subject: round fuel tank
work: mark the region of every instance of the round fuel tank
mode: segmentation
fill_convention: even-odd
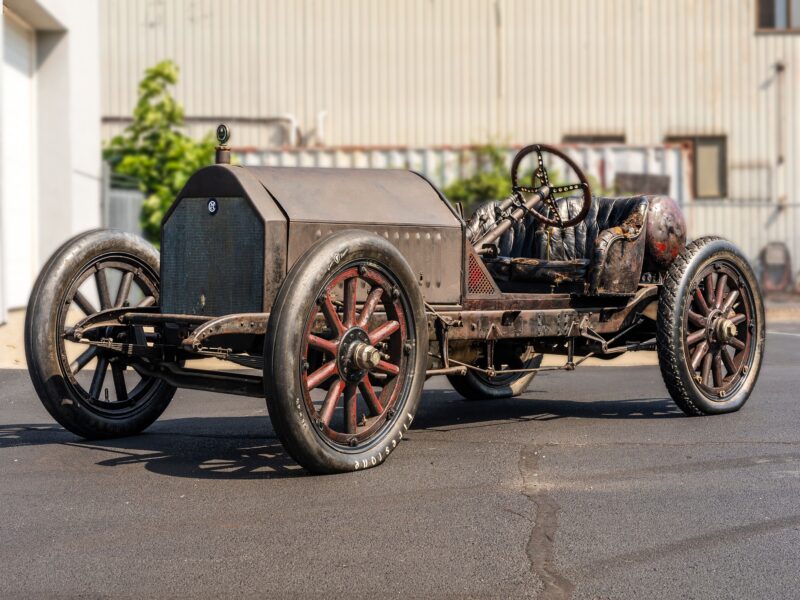
[[[686,245],[686,223],[682,211],[674,200],[665,196],[651,196],[649,200],[649,206],[646,225],[646,240],[645,269],[649,271],[665,271]]]

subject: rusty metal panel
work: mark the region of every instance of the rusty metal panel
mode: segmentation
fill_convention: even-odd
[[[262,244],[259,251],[264,273],[260,277],[263,287],[263,310],[269,311],[287,270],[286,255],[286,243],[288,232],[286,217],[260,183],[245,168],[226,165],[214,165],[197,171],[188,181],[165,216],[162,225],[162,240],[164,240],[170,219],[185,198],[225,198],[238,197],[245,198],[252,206],[255,212],[253,216],[256,220],[260,219],[263,230]],[[228,238],[237,236],[235,229],[221,229],[214,233],[207,228],[200,226],[194,232],[185,251],[191,252],[193,247],[199,247],[205,245],[213,247],[215,243],[221,243],[220,237]],[[250,243],[248,239],[240,239],[240,251]],[[171,252],[168,244],[162,248],[164,254]],[[227,268],[224,263],[214,262],[218,268]],[[240,254],[231,260],[240,260],[244,256]],[[172,285],[163,278],[164,285]],[[161,261],[170,259],[166,255]]]
[[[287,168],[266,167],[248,169],[265,187],[289,219],[287,269],[316,241],[335,232],[353,228],[371,231],[387,239],[398,247],[417,275],[424,297],[431,303],[460,302],[462,258],[462,223],[452,208],[431,184],[417,174],[407,171],[383,169],[357,170],[353,169]]]
[[[461,224],[454,211],[430,184],[418,175],[408,171],[384,169],[346,169],[261,167],[248,169],[266,188],[292,223],[296,221],[334,223],[358,223],[460,228]]]
[[[408,262],[416,276],[423,296],[427,302],[441,304],[457,304],[461,301],[462,255],[462,233],[461,228],[383,225],[375,225],[364,222],[336,223],[322,223],[292,222],[289,227],[288,268],[315,242],[334,233],[348,229],[358,229],[372,232],[387,239],[398,248]],[[359,299],[363,300],[366,294],[364,290],[359,290]]]
[[[252,204],[242,197],[203,197],[199,198],[182,198],[162,229],[161,294],[161,311],[167,313],[216,316],[234,313],[260,312],[264,304],[264,223],[259,218]],[[216,209],[212,212],[206,207],[213,201]]]

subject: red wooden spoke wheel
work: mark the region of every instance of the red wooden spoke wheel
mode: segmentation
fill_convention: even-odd
[[[754,310],[752,297],[747,289],[743,290],[740,275],[730,263],[718,261],[707,265],[700,274],[685,315],[686,323],[686,350],[696,383],[708,395],[723,398],[729,396],[743,380],[750,368],[753,355]]]
[[[407,316],[399,289],[380,268],[364,260],[338,272],[327,284],[307,319],[305,339],[302,346],[304,397],[313,421],[329,440],[338,444],[355,446],[369,439],[394,415],[396,403],[408,375],[406,351],[409,335]],[[310,369],[309,349],[319,351],[323,356],[323,362]],[[312,401],[312,392],[324,383],[328,389],[321,403]],[[380,390],[371,384],[370,373],[384,373],[386,377]],[[358,301],[359,289],[366,294],[362,304]],[[317,315],[324,316],[321,323]]]
[[[657,326],[657,349],[662,375],[672,398],[683,411],[690,415],[718,414],[738,410],[747,400],[757,380],[763,358],[765,338],[764,308],[754,273],[748,261],[734,245],[720,238],[706,237],[694,241],[675,259],[665,276],[659,299]]]
[[[265,392],[271,421],[287,452],[308,470],[319,474],[363,469],[381,464],[395,449],[408,430],[420,399],[427,365],[428,333],[424,304],[417,279],[400,252],[387,239],[361,230],[342,231],[318,242],[293,266],[274,301],[265,340],[264,361]]]

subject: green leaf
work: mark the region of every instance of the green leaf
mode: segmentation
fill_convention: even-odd
[[[105,147],[103,154],[115,173],[135,177],[145,196],[142,206],[141,223],[145,236],[158,246],[162,218],[192,173],[202,167],[213,163],[215,146],[210,132],[198,141],[191,138],[184,133],[184,109],[172,96],[172,88],[178,81],[179,69],[172,61],[166,60],[148,68],[138,86],[139,96],[133,111],[133,120],[120,135],[115,136]]]

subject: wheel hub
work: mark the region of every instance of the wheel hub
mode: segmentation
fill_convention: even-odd
[[[356,343],[352,353],[352,360],[358,369],[367,370],[373,369],[377,366],[381,359],[380,352],[372,346],[366,343]]]
[[[370,344],[369,336],[366,331],[358,327],[353,327],[343,334],[338,346],[337,360],[339,372],[346,381],[356,383],[360,381],[367,372],[375,368],[381,360],[380,352]]]
[[[720,317],[714,322],[713,329],[715,338],[719,341],[725,343],[736,337],[738,332],[735,324],[729,319]]]

